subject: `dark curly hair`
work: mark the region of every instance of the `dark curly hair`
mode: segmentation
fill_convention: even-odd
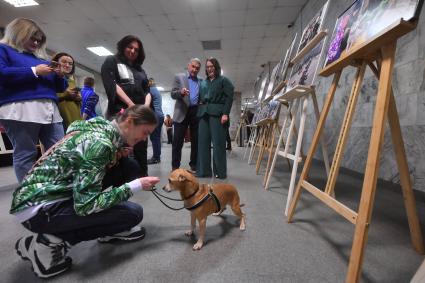
[[[216,78],[220,76],[221,74],[221,67],[217,59],[213,57],[208,57],[210,58],[206,59],[206,63],[209,61],[210,62],[213,64],[215,70],[214,73]],[[205,65],[205,73],[207,78],[208,78],[208,74],[206,66],[206,64]]]
[[[139,48],[138,55],[134,63],[136,65],[142,65],[145,59],[145,53],[143,45],[140,39],[137,37],[133,35],[128,35],[124,37],[117,43],[117,51],[118,51],[116,55],[122,59],[127,61],[126,56],[125,58],[124,52],[125,48],[132,42],[135,41],[139,44]]]

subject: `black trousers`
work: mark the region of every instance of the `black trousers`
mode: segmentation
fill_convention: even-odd
[[[174,134],[172,144],[172,168],[179,168],[181,161],[182,149],[184,142],[184,138],[186,130],[189,126],[190,131],[191,143],[191,147],[190,160],[189,165],[192,167],[196,167],[197,160],[198,144],[198,123],[199,119],[197,117],[197,106],[190,106],[185,118],[181,123],[173,122],[174,130]]]
[[[137,161],[139,166],[140,166],[141,174],[142,177],[148,176],[147,154],[147,152],[148,142],[146,141],[142,141],[133,146],[133,151],[134,159]]]
[[[23,223],[23,226],[35,233],[44,233],[51,234],[74,245],[80,242],[96,239],[100,237],[108,236],[125,231],[129,230],[143,220],[143,208],[138,204],[127,201],[122,202],[105,210],[85,216],[80,216],[76,215],[73,205],[73,199],[64,201],[51,204],[40,209],[36,215]],[[118,186],[134,179],[140,177],[140,169],[137,164],[133,159],[123,158],[118,165],[112,168],[104,177],[102,185],[104,189],[110,186]]]
[[[173,137],[173,129],[171,128],[167,128],[167,143],[170,144],[172,143]]]

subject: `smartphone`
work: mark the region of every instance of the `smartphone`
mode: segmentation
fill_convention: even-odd
[[[59,67],[60,64],[59,63],[55,61],[52,61],[47,65],[52,68],[56,68]]]

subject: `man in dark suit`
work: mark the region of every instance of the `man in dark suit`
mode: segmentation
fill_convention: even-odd
[[[180,167],[181,157],[185,133],[188,127],[190,128],[191,146],[191,151],[189,164],[192,171],[196,171],[198,134],[198,124],[197,111],[199,100],[199,87],[201,80],[197,75],[201,66],[201,61],[197,58],[192,58],[187,65],[187,72],[176,74],[171,93],[171,97],[176,100],[173,117],[174,135],[172,143],[172,171]]]

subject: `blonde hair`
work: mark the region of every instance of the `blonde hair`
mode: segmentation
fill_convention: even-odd
[[[6,44],[15,49],[21,52],[25,51],[24,44],[33,36],[37,35],[41,36],[41,41],[38,48],[34,53],[34,55],[40,58],[47,59],[46,46],[46,35],[38,25],[37,23],[32,20],[24,18],[16,18],[6,26],[4,36],[0,42]]]

